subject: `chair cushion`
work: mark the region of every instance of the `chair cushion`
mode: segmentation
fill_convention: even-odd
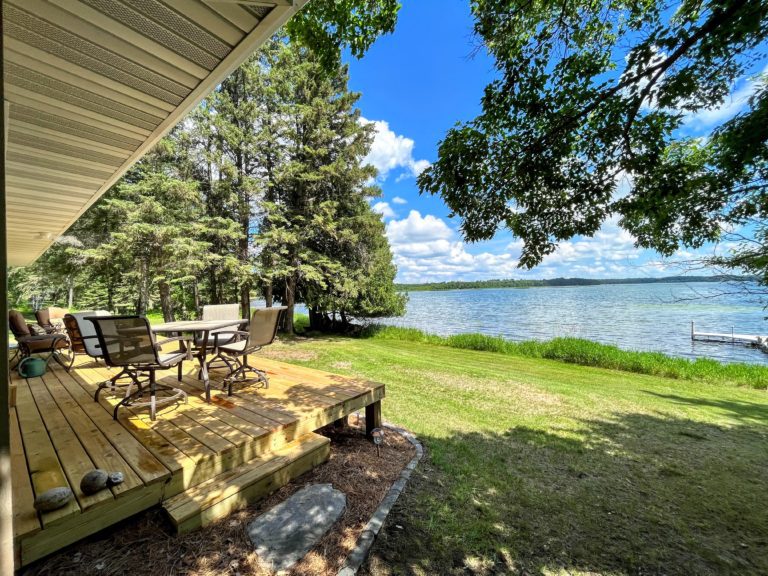
[[[37,323],[41,326],[47,326],[51,325],[51,320],[49,311],[48,307],[43,309],[40,309],[35,312],[36,320],[37,318]]]
[[[248,341],[244,339],[239,341],[226,344],[219,346],[220,350],[228,352],[237,353],[242,353],[246,348]]]
[[[108,316],[112,315],[108,311],[99,310],[95,311],[88,311],[73,313],[71,315],[76,322],[80,332],[82,342],[86,352],[90,357],[97,358],[103,357],[103,352],[100,347],[96,334],[96,330],[92,322],[84,319],[90,316]]]
[[[234,341],[236,335],[225,335],[219,336],[218,341],[219,345],[227,344]],[[209,335],[206,346],[209,347],[213,347],[216,341],[214,336],[215,332],[210,332]],[[194,341],[195,346],[200,347],[203,343],[203,337],[196,337]]]
[[[26,336],[30,336],[31,334],[30,330],[22,314],[16,310],[9,310],[9,327],[16,338]]]
[[[28,327],[31,335],[35,336],[38,335],[44,335],[48,334],[48,331],[42,326],[38,324],[28,324]]]
[[[22,337],[18,342],[24,346],[32,353],[63,349],[68,347],[67,339],[62,337],[42,336],[34,336],[30,337]]]
[[[186,352],[178,352],[157,354],[161,364],[165,366],[175,366],[180,362],[186,359],[187,355]]]

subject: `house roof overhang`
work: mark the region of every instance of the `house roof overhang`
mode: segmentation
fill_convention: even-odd
[[[135,162],[309,0],[4,0],[3,24],[5,95],[9,116],[6,155],[6,212],[9,265],[30,265],[130,168]]]

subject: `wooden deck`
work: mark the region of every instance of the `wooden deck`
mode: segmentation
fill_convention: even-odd
[[[260,358],[257,365],[270,375],[270,388],[242,387],[229,397],[223,392],[214,392],[210,405],[204,401],[204,389],[190,361],[180,384],[171,370],[161,381],[182,387],[189,395],[188,403],[162,407],[155,422],[150,421],[147,410],[121,409],[118,422],[112,419],[112,408],[121,397],[102,392],[99,402],[92,400],[97,384],[111,376],[109,370],[85,357],[68,373],[52,362],[46,376],[24,380],[15,375],[16,406],[10,410],[11,428],[14,530],[18,566],[22,566],[152,506],[164,503],[168,512],[186,510],[186,527],[193,527],[219,516],[231,508],[204,491],[209,484],[240,486],[250,500],[271,491],[291,479],[280,469],[294,461],[293,476],[327,458],[327,441],[311,432],[365,407],[371,413],[378,412],[384,393],[383,385]],[[94,468],[123,472],[125,482],[92,495],[84,495],[78,486],[83,475]],[[69,505],[55,511],[39,514],[33,508],[34,495],[56,486],[70,486],[77,497]],[[258,469],[263,470],[258,490],[240,485]],[[191,507],[200,517],[191,518]]]

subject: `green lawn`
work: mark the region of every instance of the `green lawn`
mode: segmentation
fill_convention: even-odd
[[[382,339],[325,338],[290,341],[271,347],[270,355],[300,364],[381,381],[387,385],[384,418],[412,429],[426,446],[428,456],[398,504],[374,550],[371,568],[375,573],[666,574],[768,574],[768,394],[762,390],[669,379],[488,352],[462,350],[432,344]]]

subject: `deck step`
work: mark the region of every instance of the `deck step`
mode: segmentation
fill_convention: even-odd
[[[330,442],[328,438],[314,433],[309,433],[271,453],[265,454],[218,475],[165,501],[163,505],[178,533],[184,533],[206,525],[237,510],[241,509],[267,496],[293,479],[327,460],[330,452]]]

